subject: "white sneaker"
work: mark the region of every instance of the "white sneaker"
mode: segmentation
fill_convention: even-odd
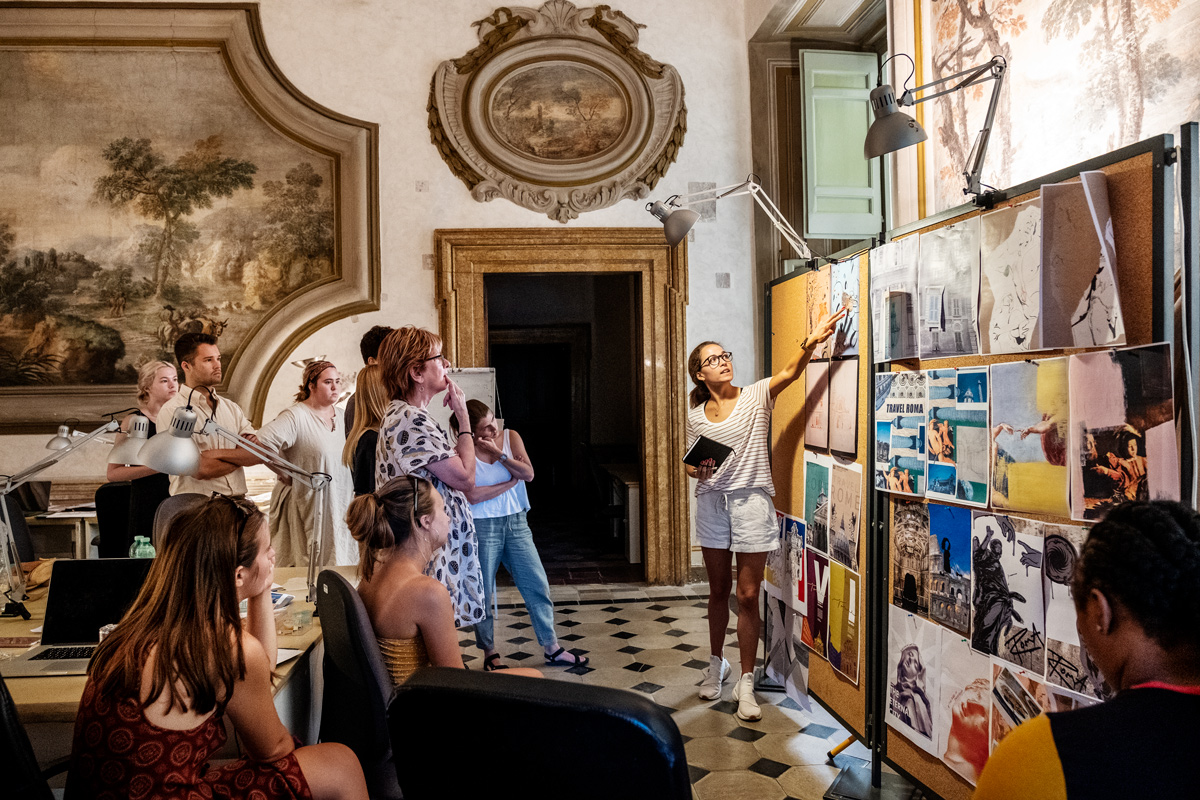
[[[702,700],[714,700],[720,698],[722,686],[732,670],[727,660],[721,656],[710,656],[709,667],[705,668],[703,680],[700,685],[699,696]]]
[[[739,704],[735,713],[738,718],[748,721],[757,721],[761,719],[762,713],[754,694],[754,678],[752,673],[744,673],[734,685],[732,695],[732,699]]]

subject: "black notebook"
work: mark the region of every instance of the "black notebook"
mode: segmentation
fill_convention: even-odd
[[[686,465],[697,467],[705,460],[712,458],[715,462],[715,468],[720,468],[729,455],[733,452],[732,448],[704,436],[700,436],[685,455],[682,460]]]

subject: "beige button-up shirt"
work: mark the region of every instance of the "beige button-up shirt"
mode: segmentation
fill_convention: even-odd
[[[216,398],[217,404],[215,415],[207,397],[208,389],[197,388],[193,394],[191,387],[185,385],[180,387],[179,392],[162,406],[156,421],[157,430],[161,432],[169,430],[172,417],[177,409],[187,406],[189,396],[193,396],[192,408],[197,416],[197,432],[209,417],[214,417],[217,424],[240,435],[255,432],[241,408],[231,400],[212,394]],[[243,467],[239,467],[231,473],[219,478],[203,480],[188,476],[170,476],[170,494],[190,493],[233,495],[245,494],[247,489]],[[215,433],[204,435],[197,433],[192,437],[201,451],[216,449],[231,449],[237,446],[221,434]]]

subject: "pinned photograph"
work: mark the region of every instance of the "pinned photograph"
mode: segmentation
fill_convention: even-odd
[[[832,309],[845,308],[849,311],[838,323],[831,341],[833,358],[855,356],[859,354],[858,340],[860,328],[859,305],[861,255],[856,257],[839,261],[832,265],[830,303]]]
[[[972,646],[980,652],[997,657],[1039,676],[1045,673],[1045,618],[1042,583],[1043,535],[1040,521],[976,511],[973,515],[972,559]]]
[[[837,360],[830,362],[829,419],[829,449],[853,458],[857,453],[857,443],[859,422],[858,407],[858,395],[859,359],[853,358],[845,360]]]
[[[1071,420],[1068,386],[1068,363],[1066,357],[1017,362],[991,365],[991,503],[996,508],[1040,513],[1064,517],[1070,517],[1069,496],[1068,445]]]
[[[944,764],[974,786],[987,760],[990,752],[990,724],[992,665],[988,657],[972,650],[969,641],[948,628],[942,628],[940,656],[940,702],[938,706],[938,752]]]
[[[854,462],[844,463],[836,460],[832,468],[830,482],[829,553],[832,558],[854,571],[859,571],[859,557],[860,519],[862,503],[862,466]]]
[[[916,297],[918,281],[919,238],[913,235],[877,247],[869,252],[870,295],[872,319],[872,345],[875,363],[917,357],[916,312]]]
[[[1020,724],[1050,710],[1050,700],[1044,683],[1036,677],[1023,670],[1015,670],[1001,663],[993,662],[992,704],[991,719],[991,747],[993,751],[999,742]]]
[[[805,478],[804,501],[804,517],[806,524],[806,545],[824,553],[828,552],[830,472],[833,462],[830,456],[811,453],[806,451],[804,455]]]
[[[892,587],[892,604],[925,617],[929,612],[930,548],[931,538],[928,506],[922,502],[892,502],[892,546],[891,553],[893,566]]]
[[[938,758],[938,734],[934,709],[939,699],[940,662],[940,627],[895,606],[889,606],[888,649],[886,723],[923,750]]]
[[[832,667],[856,685],[858,684],[859,655],[860,649],[858,603],[860,576],[832,560],[829,564],[830,572],[828,639],[826,656]]]
[[[805,370],[805,399],[804,408],[805,420],[804,443],[807,448],[825,450],[829,449],[830,405],[830,361],[810,361]]]
[[[932,359],[980,353],[978,330],[978,303],[980,280],[980,227],[978,215],[920,234],[920,255],[919,278],[922,317],[919,324],[919,350],[921,359]]]
[[[875,374],[876,437],[875,487],[895,494],[925,495],[926,459],[925,427],[926,419],[926,374],[920,371]]]
[[[954,506],[948,506],[930,502],[928,506],[930,541],[936,548],[931,557],[929,581],[929,615],[931,619],[949,628],[964,637],[969,635],[971,611],[971,542],[972,518],[970,509]]]

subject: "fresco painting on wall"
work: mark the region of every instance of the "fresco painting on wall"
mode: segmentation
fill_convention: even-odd
[[[1011,66],[1001,93],[982,181],[1003,189],[1164,132],[1175,132],[1182,123],[1195,118],[1200,101],[1200,66],[1193,35],[1200,20],[1200,4],[1183,0],[1144,0],[1127,3],[1098,3],[1087,0],[1007,0],[985,4],[974,0],[932,3],[932,21],[922,27],[926,38],[920,50],[928,55],[920,79],[929,83],[1001,55]],[[960,91],[929,102],[925,113],[933,197],[925,213],[929,214],[964,203],[962,173],[987,109],[990,91]],[[912,18],[913,3],[891,1],[891,15]],[[1036,140],[1037,147],[1018,146]]]
[[[57,384],[99,386],[135,383],[137,366],[154,359],[173,361],[172,346],[180,334],[193,331],[220,335],[223,354],[231,358],[261,322],[289,296],[335,276],[334,163],[330,156],[303,146],[267,124],[245,99],[216,50],[151,47],[0,51],[0,96],[6,97],[6,192],[0,200],[0,387]]]

